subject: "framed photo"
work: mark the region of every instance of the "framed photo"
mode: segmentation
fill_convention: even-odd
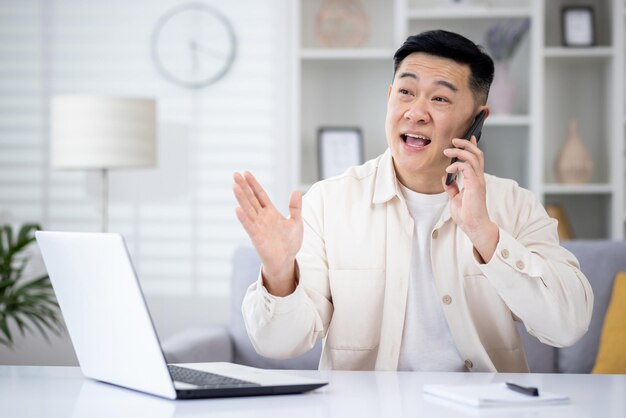
[[[318,130],[317,140],[318,156],[318,173],[320,180],[341,174],[349,167],[362,164],[364,161],[364,155],[363,138],[360,129],[355,127],[320,127]]]
[[[562,36],[564,45],[572,47],[586,47],[595,45],[595,28],[594,9],[590,6],[566,6],[562,8]]]

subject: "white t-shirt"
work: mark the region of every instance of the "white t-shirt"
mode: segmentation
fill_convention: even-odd
[[[398,370],[417,371],[464,371],[464,364],[456,348],[443,312],[442,303],[436,288],[432,267],[430,254],[432,230],[440,217],[448,201],[448,196],[446,192],[434,195],[429,195],[417,193],[401,185],[411,215],[414,221],[414,231],[405,322],[398,366]]]

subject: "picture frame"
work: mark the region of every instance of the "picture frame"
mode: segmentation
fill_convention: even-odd
[[[320,180],[342,174],[347,169],[352,166],[361,165],[364,161],[364,153],[363,138],[360,127],[319,127],[317,134],[318,172],[318,176]]]
[[[590,47],[596,44],[595,12],[592,6],[583,5],[585,6],[564,6],[562,9],[561,29],[562,27],[562,41],[564,46],[571,47]]]

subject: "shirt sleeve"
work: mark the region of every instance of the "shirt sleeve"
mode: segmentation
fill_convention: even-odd
[[[516,317],[523,322],[528,332],[544,343],[557,347],[572,345],[586,333],[590,322],[593,305],[593,292],[587,279],[580,270],[578,261],[573,255],[559,244],[555,220],[549,218],[542,206],[534,198],[525,203],[531,206],[528,215],[513,234],[501,228],[499,241],[494,255],[487,264],[476,263]]]
[[[320,194],[314,187],[303,199],[304,238],[302,248],[296,257],[298,285],[293,293],[284,297],[278,297],[271,294],[264,288],[260,271],[258,278],[248,289],[242,304],[242,312],[247,332],[256,351],[266,357],[282,359],[295,357],[308,351],[315,345],[316,341],[324,336],[333,312],[328,281],[328,272],[325,249],[322,234],[323,207]]]

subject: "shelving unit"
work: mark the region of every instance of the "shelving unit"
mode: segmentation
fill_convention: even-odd
[[[561,46],[561,8],[573,2],[564,0],[542,2],[543,20],[545,31],[543,54],[543,82],[540,88],[543,98],[543,159],[544,163],[543,184],[538,191],[546,204],[557,204],[564,208],[577,238],[601,238],[624,239],[624,166],[623,143],[619,138],[624,138],[623,109],[624,98],[623,61],[624,0],[606,0],[594,2],[595,22],[597,41],[596,46],[585,48],[570,48]],[[566,133],[567,122],[571,117],[579,120],[580,136],[591,154],[594,164],[593,174],[589,184],[575,185],[554,184],[553,164]]]
[[[626,124],[624,70],[626,10],[626,0],[599,0],[594,3],[597,45],[589,48],[569,48],[561,45],[561,7],[577,2],[569,0],[473,0],[461,5],[441,6],[442,2],[431,0],[360,1],[369,19],[370,36],[359,48],[325,48],[315,39],[315,17],[323,1],[299,0],[293,4],[293,87],[291,124],[294,186],[306,190],[317,178],[316,133],[319,126],[356,126],[363,132],[366,160],[376,157],[387,148],[384,128],[387,89],[391,81],[394,52],[409,35],[431,29],[444,29],[458,32],[478,43],[483,43],[484,33],[493,23],[530,19],[530,29],[510,64],[510,75],[518,90],[512,114],[492,114],[485,125],[481,146],[485,154],[486,171],[499,176],[511,178],[532,191],[546,204],[558,204],[564,208],[577,238],[602,238],[623,239],[626,234],[626,180],[625,162]],[[566,135],[567,121],[571,118],[578,118],[581,137],[592,155],[594,163],[594,174],[588,185],[557,185],[553,172],[554,161]]]

